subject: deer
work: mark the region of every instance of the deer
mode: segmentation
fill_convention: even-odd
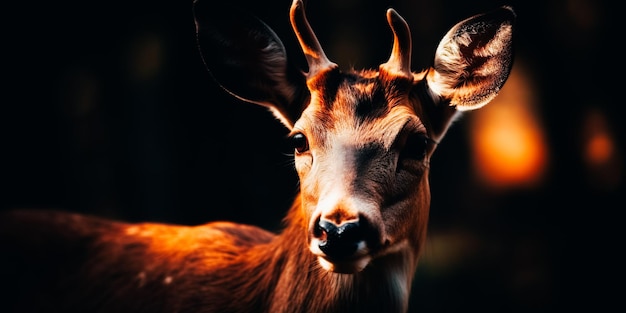
[[[385,13],[393,38],[389,58],[376,69],[344,69],[329,60],[306,17],[303,0],[293,0],[288,15],[308,68],[300,69],[287,54],[284,43],[265,22],[240,10],[214,10],[210,1],[196,0],[193,5],[198,50],[209,75],[228,93],[240,100],[267,108],[288,131],[287,139],[293,150],[293,163],[300,188],[285,216],[282,228],[276,232],[232,221],[213,221],[196,225],[179,225],[156,222],[130,222],[93,215],[52,210],[22,209],[6,210],[0,218],[0,246],[2,265],[12,279],[4,279],[2,306],[12,312],[407,312],[413,279],[426,241],[431,197],[429,183],[430,159],[451,124],[465,112],[481,108],[495,98],[508,78],[513,62],[513,35],[516,13],[507,5],[467,18],[452,26],[437,45],[431,65],[418,72],[411,69],[412,41],[409,24],[391,7]]]

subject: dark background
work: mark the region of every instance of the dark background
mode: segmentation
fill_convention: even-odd
[[[132,221],[149,220],[193,225],[216,219],[229,219],[277,230],[297,190],[297,182],[284,140],[287,130],[263,108],[234,100],[212,82],[201,61],[195,42],[191,1],[36,1],[2,4],[2,104],[1,119],[0,208],[33,207],[76,211]],[[331,59],[342,66],[375,67],[387,59],[391,38],[383,13],[392,6],[411,24],[414,41],[413,69],[418,70],[429,65],[437,42],[455,22],[507,3],[517,11],[516,58],[525,66],[536,96],[537,118],[544,132],[550,160],[540,184],[495,190],[477,182],[472,166],[468,131],[473,112],[454,125],[431,162],[432,207],[430,225],[432,247],[427,249],[414,286],[411,311],[446,312],[465,310],[488,312],[533,312],[575,308],[601,310],[622,294],[614,285],[621,286],[621,212],[624,208],[623,152],[624,144],[621,45],[623,31],[617,27],[618,11],[609,1],[576,0],[572,1],[310,1],[306,4],[309,19]],[[614,139],[613,162],[602,167],[590,167],[584,160],[585,117],[590,111],[601,112]],[[300,58],[288,20],[289,1],[240,1],[237,8],[255,13],[274,28],[294,57]]]

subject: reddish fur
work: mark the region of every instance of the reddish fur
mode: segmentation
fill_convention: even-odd
[[[277,236],[257,227],[225,222],[217,222],[196,226],[181,226],[152,223],[131,224],[87,216],[55,211],[22,210],[5,212],[0,221],[0,245],[4,251],[12,251],[3,258],[4,266],[20,267],[13,279],[22,280],[22,284],[15,280],[3,280],[10,285],[15,312],[61,311],[66,312],[300,312],[304,307],[308,311],[362,312],[398,309],[405,305],[380,294],[388,291],[384,280],[376,279],[385,268],[373,264],[372,269],[356,275],[335,274],[326,272],[320,268],[315,257],[309,253],[306,240],[306,222],[297,199],[287,218],[285,231]],[[389,262],[404,263],[400,256],[389,256],[379,264]],[[38,231],[23,232],[25,226]]]

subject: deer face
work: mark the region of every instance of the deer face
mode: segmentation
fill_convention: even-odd
[[[435,53],[433,66],[418,73],[412,72],[410,64],[412,44],[408,24],[392,9],[388,10],[387,19],[394,36],[390,57],[378,70],[344,71],[327,58],[307,20],[301,0],[294,0],[290,12],[291,22],[309,67],[308,72],[304,73],[289,63],[283,45],[271,29],[256,19],[238,14],[230,17],[224,10],[213,16],[207,13],[215,10],[195,5],[198,38],[205,63],[217,81],[228,91],[238,98],[268,107],[290,131],[289,137],[294,148],[295,165],[301,184],[301,216],[304,221],[309,248],[325,270],[343,273],[357,273],[378,258],[391,253],[404,253],[416,260],[425,237],[430,197],[428,182],[429,160],[436,146],[459,111],[477,109],[488,103],[496,95],[508,76],[512,61],[512,28],[515,15],[510,8],[504,7],[487,14],[474,16],[455,25],[443,38]]]
[[[343,73],[335,67],[316,79],[324,81],[322,90],[312,92],[310,103],[296,122],[290,135],[295,151],[295,166],[300,178],[302,210],[308,218],[309,244],[310,250],[319,257],[320,263],[325,269],[340,272],[356,272],[364,268],[372,258],[390,251],[396,251],[414,239],[419,240],[420,227],[408,230],[406,221],[415,221],[414,225],[425,225],[429,203],[427,178],[428,160],[435,144],[430,138],[424,122],[416,113],[414,106],[419,104],[409,98],[412,84],[409,79],[382,75],[374,71]],[[328,89],[329,84],[336,85]]]

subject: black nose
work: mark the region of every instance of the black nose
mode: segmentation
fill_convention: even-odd
[[[361,226],[358,221],[352,222],[344,223],[339,226],[327,220],[320,220],[316,228],[315,235],[320,240],[319,245],[320,250],[325,253],[328,258],[339,260],[346,259],[354,255],[358,248],[359,243],[364,240],[364,235]]]

